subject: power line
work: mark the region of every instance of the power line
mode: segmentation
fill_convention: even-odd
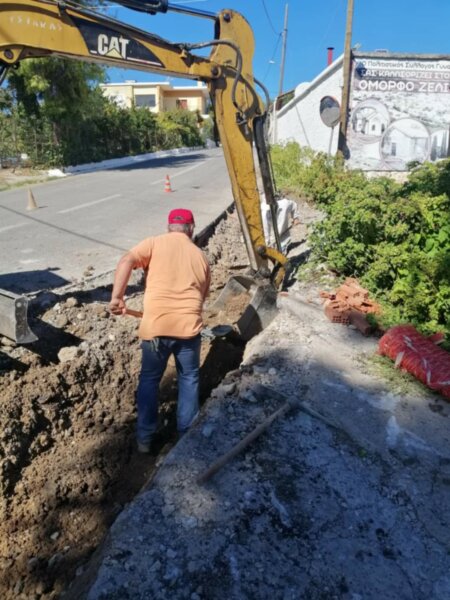
[[[269,61],[269,65],[263,78],[262,80],[264,83],[272,66],[273,61],[277,51],[282,35],[281,32],[278,36],[272,55],[270,60]]]
[[[322,47],[327,39],[329,35],[331,29],[334,24],[339,11],[345,6],[344,1],[345,0],[341,0],[341,1],[336,2],[335,10],[331,17],[330,18],[328,25],[325,29],[325,32],[322,39],[320,43],[320,47]]]
[[[262,2],[265,13],[271,27],[275,35],[279,35],[280,34],[276,31],[270,16],[267,9],[265,2],[265,0],[261,0]]]

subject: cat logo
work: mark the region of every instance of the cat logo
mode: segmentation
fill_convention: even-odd
[[[99,55],[112,58],[123,59],[127,59],[127,47],[130,41],[131,40],[121,37],[113,36],[109,36],[103,33],[98,35],[98,40],[97,49]]]
[[[72,15],[72,19],[75,25],[79,30],[86,44],[89,54],[98,58],[102,58],[107,62],[116,60],[121,61],[125,61],[128,63],[145,64],[153,67],[164,68],[164,65],[156,55],[139,40],[125,37],[122,32],[83,19]]]

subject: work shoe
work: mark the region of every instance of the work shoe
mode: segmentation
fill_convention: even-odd
[[[137,442],[137,449],[139,453],[144,454],[150,454],[151,450],[151,444],[150,442],[146,443],[141,442]]]

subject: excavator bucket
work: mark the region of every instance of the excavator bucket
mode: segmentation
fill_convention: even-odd
[[[253,279],[243,276],[233,276],[229,280],[217,299],[210,308],[214,313],[226,315],[229,320],[235,325],[241,338],[247,341],[267,327],[277,313],[276,301],[277,297],[276,289],[270,284],[264,283],[258,283]]]
[[[37,336],[33,333],[29,327],[27,319],[28,301],[26,297],[17,295],[4,290],[0,290],[0,334],[9,338],[20,344],[25,344],[33,342],[37,340]]]

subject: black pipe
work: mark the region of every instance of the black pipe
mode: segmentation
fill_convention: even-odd
[[[262,180],[264,192],[267,204],[269,205],[271,214],[273,229],[275,235],[276,245],[279,252],[282,251],[279,231],[277,221],[277,205],[273,174],[269,151],[266,144],[264,131],[265,117],[255,117],[253,121],[253,128],[255,143]]]

